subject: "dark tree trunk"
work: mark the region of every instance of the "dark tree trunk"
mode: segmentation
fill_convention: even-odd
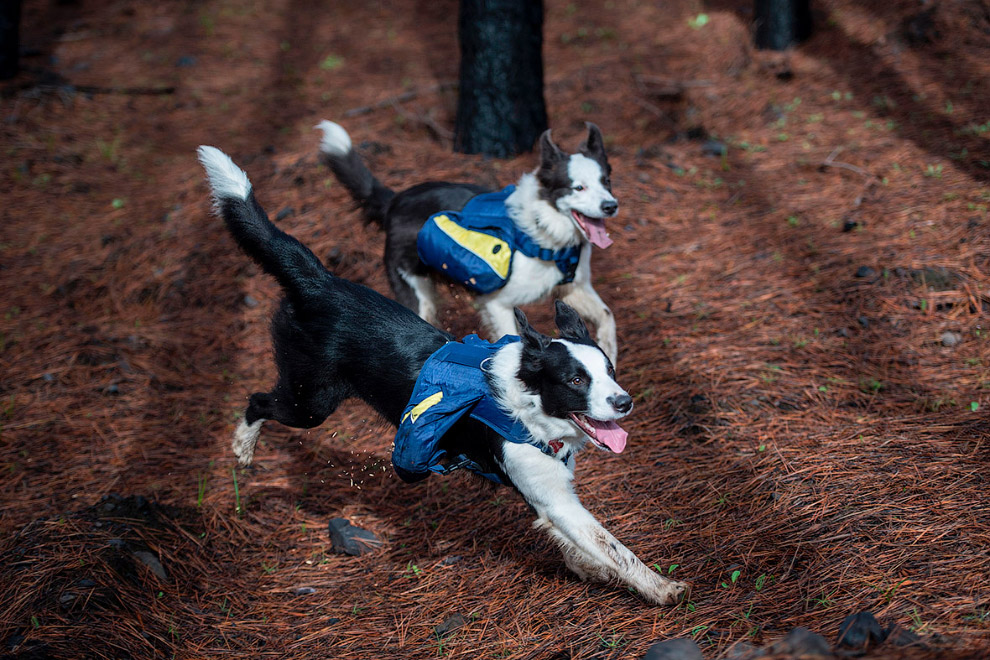
[[[0,0],[0,79],[6,79],[13,78],[18,72],[19,39],[19,24],[21,8],[21,0]]]
[[[543,91],[542,42],[543,0],[460,0],[459,35],[461,55],[459,96],[453,149],[465,153],[480,153],[498,157],[506,157],[531,150],[539,136],[547,129],[547,117]]]
[[[758,49],[784,50],[807,39],[812,34],[812,22],[810,6],[810,0],[755,0],[754,11],[756,26],[755,43]]]

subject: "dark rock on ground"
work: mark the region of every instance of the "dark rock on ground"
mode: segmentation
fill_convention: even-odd
[[[434,628],[434,633],[436,637],[441,638],[462,627],[468,623],[467,619],[463,615],[456,613],[449,616],[440,624]]]
[[[164,581],[168,579],[167,573],[160,561],[153,553],[145,551],[136,551],[132,553],[134,557],[144,564],[160,579]]]
[[[831,647],[825,638],[804,627],[798,627],[793,629],[783,638],[767,647],[766,652],[771,655],[780,654],[788,654],[799,657],[816,658],[828,658],[832,657]]]
[[[259,306],[259,301],[249,294],[244,296],[243,301],[246,307],[253,308]]]
[[[281,221],[295,214],[295,209],[292,207],[285,207],[278,212],[275,219],[277,221]]]
[[[885,638],[885,643],[901,647],[914,645],[925,646],[921,637],[912,631],[904,628],[895,623],[891,623],[884,632]]]
[[[703,660],[704,657],[700,648],[694,640],[683,638],[676,638],[667,640],[653,644],[647,651],[642,660]]]
[[[958,333],[950,331],[945,331],[941,336],[941,342],[944,346],[948,347],[952,347],[958,345],[962,340],[962,335]]]
[[[316,589],[312,587],[299,587],[293,590],[293,594],[298,596],[309,595],[316,593]]]
[[[847,616],[840,625],[836,643],[837,647],[861,650],[865,650],[884,641],[887,637],[873,614],[867,611],[863,611]]]
[[[872,267],[863,265],[859,267],[856,271],[855,276],[858,278],[872,278],[876,276],[876,271]]]
[[[352,525],[345,518],[333,518],[329,524],[329,533],[333,551],[339,554],[345,554],[353,556],[358,556],[376,550],[381,547],[382,541],[371,532]]]
[[[723,143],[717,140],[709,139],[702,146],[702,153],[706,155],[720,157],[727,154],[727,146]]]
[[[740,641],[731,646],[726,652],[724,656],[725,660],[749,660],[759,658],[762,654],[761,650],[748,642]]]

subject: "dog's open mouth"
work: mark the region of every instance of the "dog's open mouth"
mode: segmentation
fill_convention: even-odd
[[[578,224],[587,236],[590,242],[596,246],[603,249],[611,245],[613,242],[609,237],[606,228],[604,219],[600,218],[591,218],[577,211],[572,209],[571,214],[573,218]]]
[[[628,433],[621,428],[613,421],[603,421],[594,419],[586,415],[578,413],[571,413],[570,416],[580,429],[588,435],[596,445],[615,453],[620,453],[624,450]]]

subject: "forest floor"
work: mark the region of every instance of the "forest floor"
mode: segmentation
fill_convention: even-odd
[[[983,657],[990,647],[990,325],[990,7],[979,1],[816,1],[816,34],[785,55],[752,50],[750,0],[546,2],[545,91],[555,140],[573,151],[592,120],[605,134],[621,213],[610,225],[615,245],[593,256],[594,285],[616,314],[620,339],[619,380],[637,398],[624,454],[582,453],[575,483],[585,505],[645,562],[694,585],[690,601],[677,607],[649,607],[626,590],[577,581],[517,495],[462,474],[403,485],[387,464],[393,430],[357,401],[346,404],[322,426],[307,432],[267,424],[252,469],[236,469],[229,442],[248,395],[274,383],[267,324],[280,291],[241,254],[211,211],[196,145],[219,146],[248,172],[262,204],[341,276],[388,292],[380,262],[383,241],[317,159],[318,120],[340,120],[382,181],[396,188],[431,178],[508,185],[536,164],[532,153],[505,162],[451,153],[457,75],[456,0],[303,2],[299,0],[25,2],[23,74],[0,87],[0,652],[12,657],[639,658],[655,640],[692,636],[713,659],[740,641],[766,646],[797,625],[834,639],[843,617],[863,609],[923,636],[924,647],[876,649],[869,657]],[[383,549],[357,558],[331,554],[326,523],[340,515],[386,539]],[[444,295],[443,324],[458,336],[478,329],[470,297],[453,287]],[[549,332],[551,306],[526,308],[535,326]],[[445,636],[435,629],[455,614],[463,625]]]

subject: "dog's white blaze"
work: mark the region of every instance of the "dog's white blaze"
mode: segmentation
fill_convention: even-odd
[[[614,197],[604,186],[601,181],[604,172],[598,162],[581,154],[574,154],[570,156],[568,167],[568,175],[574,186],[584,186],[582,191],[574,190],[569,194],[557,200],[557,207],[563,212],[568,213],[572,209],[592,218],[601,218],[607,216],[601,209],[602,203],[608,201],[616,201]]]
[[[581,244],[583,235],[569,215],[540,198],[540,184],[533,173],[525,173],[518,182],[516,189],[505,201],[507,212],[521,230],[531,237],[543,248],[558,249]]]
[[[487,362],[486,369],[494,378],[494,393],[504,410],[519,420],[536,440],[545,443],[554,440],[576,440],[579,448],[585,440],[584,434],[569,420],[549,416],[543,410],[539,395],[528,391],[518,377],[522,348],[521,341],[504,346]]]
[[[328,120],[322,120],[315,128],[323,131],[323,136],[320,147],[321,151],[330,155],[343,156],[352,150],[352,142],[350,136],[343,127],[336,123]]]
[[[206,171],[215,201],[219,202],[221,199],[230,198],[245,200],[249,196],[252,186],[245,172],[238,167],[225,153],[215,147],[202,145],[197,150],[199,160]]]
[[[591,378],[591,385],[588,397],[589,407],[588,414],[595,419],[604,421],[620,419],[628,413],[619,413],[608,400],[608,398],[627,394],[608,373],[607,366],[607,360],[603,352],[596,347],[572,342],[565,340],[554,340],[566,346],[570,354],[585,367]]]

